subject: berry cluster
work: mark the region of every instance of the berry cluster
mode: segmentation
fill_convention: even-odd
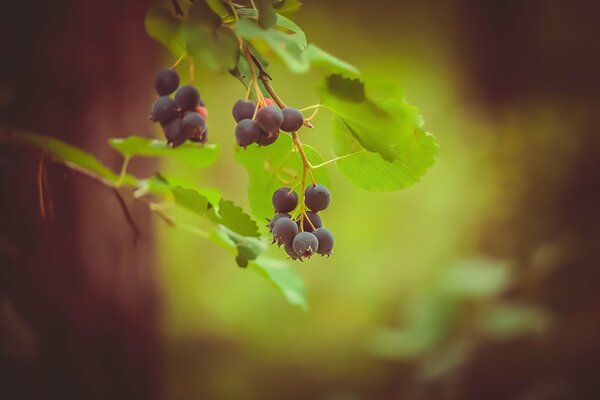
[[[303,125],[304,119],[302,114],[298,109],[290,107],[286,107],[282,109],[273,104],[272,99],[264,98],[264,105],[250,100],[238,100],[234,105],[232,111],[233,117],[237,123],[235,130],[235,135],[237,144],[244,148],[254,143],[260,146],[267,146],[275,142],[279,135],[280,130],[291,133],[296,131]]]
[[[205,143],[207,139],[207,130],[205,124],[205,120],[207,116],[207,111],[197,89],[189,85],[179,86],[180,79],[177,73],[171,69],[162,69],[157,75],[155,82],[155,88],[159,98],[153,103],[150,119],[154,122],[159,122],[169,145],[176,147],[188,140],[196,142]],[[176,91],[174,99],[168,96]]]
[[[293,259],[302,259],[311,257],[315,253],[329,256],[333,250],[334,241],[332,233],[322,226],[322,220],[317,213],[328,208],[330,201],[330,194],[328,189],[320,184],[312,184],[305,189],[304,196],[304,203],[300,208],[300,214],[294,219],[291,214],[298,206],[298,195],[290,187],[283,187],[273,193],[272,201],[276,214],[269,222],[269,227],[273,237],[273,242],[279,246],[283,245],[288,256]]]

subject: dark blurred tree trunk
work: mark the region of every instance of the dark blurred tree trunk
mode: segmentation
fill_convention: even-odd
[[[150,215],[132,203],[128,205],[141,232],[141,238],[134,245],[134,234],[114,193],[91,180],[56,164],[47,163],[48,183],[49,215],[44,221],[40,215],[37,186],[37,169],[41,154],[40,150],[2,143],[0,149],[0,375],[0,399],[150,399],[160,397],[162,371],[157,296]],[[144,32],[143,17],[149,5],[147,1],[101,1],[55,0],[42,2],[14,1],[2,7],[0,36],[3,63],[0,67],[0,100],[2,124],[51,135],[94,153],[104,162],[116,168],[122,160],[106,143],[108,137],[148,132],[147,110],[152,97],[153,66],[158,50]],[[137,164],[137,172],[144,172],[148,166]]]

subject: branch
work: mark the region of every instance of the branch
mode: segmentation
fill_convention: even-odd
[[[128,223],[132,228],[134,232],[134,246],[136,245],[138,240],[141,235],[139,230],[132,215],[129,210],[121,194],[118,189],[114,186],[113,191],[122,209],[126,219]]]
[[[179,16],[183,16],[184,14],[183,10],[180,5],[178,0],[171,0],[175,13]]]

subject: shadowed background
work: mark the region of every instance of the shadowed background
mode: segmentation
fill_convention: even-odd
[[[424,113],[427,129],[435,133],[441,146],[438,161],[416,186],[393,194],[369,193],[352,186],[332,168],[332,205],[322,216],[336,238],[335,256],[299,264],[311,306],[308,314],[289,305],[261,277],[234,266],[229,255],[212,244],[170,228],[133,209],[144,236],[138,248],[131,245],[131,232],[112,193],[59,166],[49,167],[56,217],[52,225],[40,220],[35,180],[39,153],[3,144],[0,150],[0,272],[1,276],[0,351],[3,387],[9,398],[54,398],[435,399],[550,399],[597,398],[600,393],[595,373],[600,365],[600,296],[594,284],[599,274],[596,251],[600,242],[599,145],[595,118],[599,107],[598,6],[593,2],[452,0],[442,4],[411,1],[306,1],[296,18],[309,40],[360,68],[367,77],[393,83]],[[1,121],[58,137],[86,149],[117,169],[121,159],[105,143],[106,138],[131,134],[159,135],[146,119],[155,71],[174,62],[143,31],[143,16],[150,5],[143,1],[101,3],[56,1],[12,5],[2,16],[2,45],[8,61],[1,65]],[[218,188],[246,207],[247,174],[235,160],[231,104],[245,93],[238,81],[198,68],[195,81],[209,109],[210,141],[222,143],[222,159],[213,167],[200,173],[177,164],[160,165],[161,170]],[[322,74],[293,75],[275,61],[269,68],[275,87],[288,104],[303,107],[318,102],[312,88]],[[317,129],[304,133],[303,140],[331,157],[330,116],[324,110],[314,120]],[[145,176],[159,168],[153,163],[136,163],[132,172]]]

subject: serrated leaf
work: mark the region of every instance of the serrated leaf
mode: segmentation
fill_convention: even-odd
[[[170,50],[174,55],[178,56],[184,53],[185,49],[183,45],[183,41],[180,33],[181,21],[172,14],[170,10],[162,6],[157,6],[150,9],[146,15],[145,22],[145,28],[148,35],[162,44]]]
[[[180,187],[181,186],[175,186],[170,188],[174,196],[176,203],[182,207],[198,215],[205,217],[211,205],[206,197],[202,195],[197,191],[193,189]]]
[[[186,22],[183,27],[183,34],[187,46],[188,52],[198,64],[203,64],[219,73],[225,73],[233,69],[237,66],[240,54],[239,43],[233,31],[225,26],[220,27],[214,31],[209,27]]]
[[[402,156],[407,148],[412,148],[415,144],[414,138],[417,130],[424,124],[418,109],[412,106],[405,101],[397,99],[372,100],[367,97],[362,101],[351,101],[346,97],[351,93],[360,93],[356,81],[350,85],[345,84],[348,80],[339,80],[339,76],[333,75],[328,77],[324,83],[316,88],[323,106],[344,120],[348,130],[366,150],[379,153],[387,161],[392,161]],[[343,90],[337,85],[332,85],[332,81],[344,82]],[[331,87],[337,87],[337,91],[332,91]],[[346,96],[341,96],[340,93],[346,93]],[[354,88],[350,92],[347,88]],[[357,96],[355,100],[360,100]]]
[[[146,192],[165,196],[172,194],[171,187],[179,186],[185,189],[190,189],[199,193],[208,199],[209,203],[214,205],[219,204],[222,197],[221,193],[217,188],[213,187],[199,186],[192,182],[176,177],[170,177],[166,178],[159,174],[156,174],[147,179],[140,179],[136,182],[139,189]]]
[[[435,162],[435,158],[438,151],[438,146],[433,136],[419,128],[415,131],[414,142],[409,146],[397,151],[397,158],[393,161],[386,161],[377,153],[369,152],[348,134],[348,127],[341,118],[334,116],[333,127],[336,154],[341,156],[351,154],[350,156],[336,161],[336,165],[341,174],[357,186],[369,191],[386,192],[399,190],[417,183],[424,174]]]
[[[295,268],[290,267],[288,263],[261,255],[257,259],[250,262],[250,269],[254,270],[263,276],[276,288],[282,293],[289,303],[296,305],[307,311],[309,307],[307,302],[303,280]]]
[[[258,12],[258,22],[260,27],[264,29],[268,29],[274,26],[277,20],[277,15],[274,10],[272,5],[271,0],[257,0],[255,1]]]
[[[225,226],[232,231],[244,236],[255,237],[259,237],[258,227],[256,223],[249,215],[244,212],[242,208],[236,205],[231,201],[222,199],[219,203],[218,213],[212,215],[211,219],[215,222]]]
[[[291,152],[292,142],[290,136],[286,134],[280,134],[278,140],[270,146],[264,147],[249,147],[245,149],[240,148],[236,149],[236,158],[247,170],[250,178],[248,192],[251,207],[255,216],[260,220],[272,217],[273,213],[271,198],[274,191],[283,186],[293,186],[302,178],[302,161],[298,152]],[[311,164],[320,164],[324,160],[315,149],[307,145],[303,145],[304,150]],[[314,170],[315,181],[329,187],[329,176],[325,167]],[[309,176],[306,183],[310,181]]]
[[[313,65],[323,67],[331,72],[340,72],[350,74],[357,74],[358,70],[351,65],[340,60],[312,44],[304,47],[298,39],[297,35],[289,35],[276,29],[262,30],[253,20],[247,19],[243,19],[238,22],[236,26],[236,30],[239,36],[247,40],[261,42],[269,48],[288,68],[292,73],[307,73]]]
[[[351,78],[345,77],[339,74],[330,74],[325,81],[326,89],[329,94],[338,98],[349,102],[360,103],[366,101],[365,84],[359,78]]]
[[[176,148],[172,148],[166,144],[163,140],[150,139],[138,136],[130,136],[126,138],[113,138],[109,139],[110,145],[126,157],[143,156],[155,156],[170,157],[197,168],[205,168],[215,163],[219,156],[219,148],[217,144],[205,145],[187,142]]]

